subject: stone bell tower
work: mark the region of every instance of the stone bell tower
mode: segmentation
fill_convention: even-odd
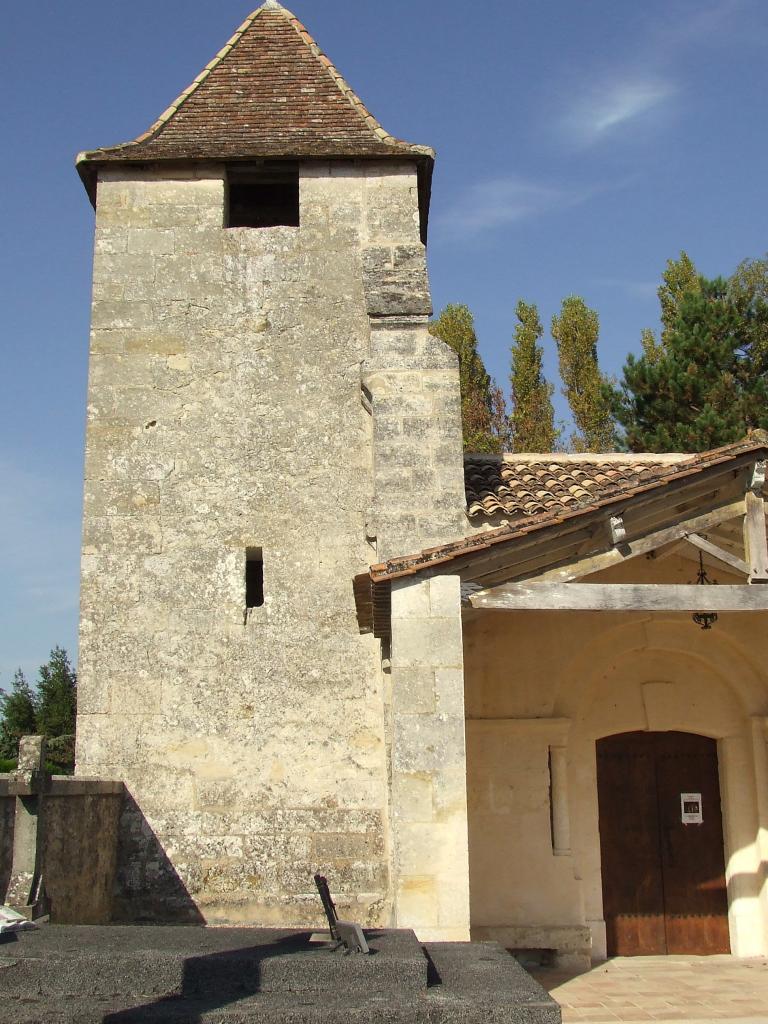
[[[387,693],[378,642],[358,631],[351,579],[375,560],[453,538],[465,530],[458,386],[454,356],[425,330],[431,306],[424,258],[433,152],[395,139],[378,124],[294,16],[273,0],[266,0],[147,132],[132,142],[80,154],[77,167],[96,210],[96,223],[83,537],[77,773],[122,779],[130,795],[122,821],[117,918],[303,924],[316,918],[311,872],[325,869],[343,903],[354,898],[357,917],[369,925],[393,923]]]

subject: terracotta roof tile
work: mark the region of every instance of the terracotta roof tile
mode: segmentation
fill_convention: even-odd
[[[664,488],[672,483],[694,477],[711,468],[734,461],[740,456],[755,455],[765,458],[768,447],[768,432],[754,430],[743,440],[717,449],[693,455],[630,455],[557,457],[536,455],[491,457],[487,456],[468,456],[465,480],[469,480],[467,491],[484,510],[486,517],[500,511],[509,521],[504,525],[481,531],[437,547],[396,558],[372,567],[355,581],[359,589],[366,578],[374,590],[396,578],[411,575],[502,544],[625,499]],[[581,475],[587,497],[581,501],[564,491],[562,476]],[[543,471],[544,476],[552,482],[551,492],[541,487],[537,496],[527,488]],[[594,465],[600,465],[599,474],[608,482],[597,485]],[[502,471],[506,464],[513,468],[508,474]]]
[[[465,482],[468,516],[478,522],[495,516],[514,521],[547,512],[575,510],[579,507],[652,481],[662,474],[697,457],[680,455],[646,456],[603,455],[587,456],[557,455],[523,455],[506,454],[501,456],[467,456],[465,460]]]
[[[105,161],[176,159],[235,159],[314,156],[324,157],[417,155],[432,158],[432,150],[395,139],[372,116],[295,16],[274,0],[269,0],[251,14],[218,54],[145,133],[133,141],[80,154],[78,166]]]

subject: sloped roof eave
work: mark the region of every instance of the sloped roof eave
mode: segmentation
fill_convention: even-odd
[[[395,580],[416,576],[439,569],[450,572],[450,565],[461,559],[480,557],[493,547],[507,545],[513,550],[516,541],[535,532],[542,532],[636,498],[657,491],[662,495],[669,484],[700,476],[708,471],[749,459],[768,458],[768,437],[762,432],[755,432],[755,437],[692,457],[687,461],[671,465],[653,479],[635,487],[617,488],[611,493],[570,510],[543,513],[518,520],[513,523],[467,536],[446,544],[372,565],[367,572],[359,574],[353,580],[361,631],[374,631],[379,635],[387,635],[375,629],[375,612],[388,612],[390,586]]]
[[[91,196],[98,165],[164,161],[235,160],[308,157],[415,158],[422,162],[434,160],[434,153],[429,147],[412,144],[391,136],[371,114],[297,18],[275,0],[267,0],[246,19],[208,65],[145,132],[132,141],[79,153],[75,164]]]

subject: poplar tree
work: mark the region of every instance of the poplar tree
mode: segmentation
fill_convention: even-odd
[[[690,291],[698,291],[700,287],[698,273],[692,261],[685,251],[681,251],[678,259],[668,259],[662,277],[662,282],[657,291],[661,309],[660,315],[662,323],[661,335],[659,339],[652,328],[644,328],[641,333],[641,344],[645,358],[650,362],[654,362],[661,358],[669,335],[674,325],[683,296]]]
[[[661,346],[666,346],[669,337],[674,329],[684,297],[690,292],[699,293],[701,288],[699,274],[693,262],[685,251],[681,251],[678,259],[668,259],[662,277],[662,282],[657,292],[661,309]]]
[[[614,394],[615,415],[625,430],[627,447],[634,451],[701,451],[737,441],[753,428],[768,429],[768,377],[763,356],[756,350],[756,339],[768,332],[768,305],[753,293],[737,295],[726,279],[699,279],[699,288],[687,290],[680,298],[677,315],[667,334],[663,351],[658,359],[628,357],[619,389]]]
[[[458,355],[459,363],[463,438],[465,452],[496,453],[503,451],[509,442],[509,424],[503,392],[487,372],[479,351],[472,313],[465,304],[449,304],[429,327],[430,333],[444,341]]]
[[[607,381],[599,369],[597,355],[597,344],[599,332],[599,320],[596,311],[589,308],[580,296],[568,296],[563,301],[560,315],[552,318],[552,335],[557,343],[560,373],[564,386],[563,392],[569,404],[577,430],[572,437],[571,444],[576,451],[591,452],[606,452],[615,449],[615,429],[611,411],[610,390]]]
[[[510,379],[512,410],[511,419],[511,450],[515,452],[553,452],[560,436],[554,425],[554,412],[551,398],[554,387],[544,379],[542,366],[543,350],[539,343],[543,330],[536,305],[519,300],[516,309],[518,323],[515,328],[515,338],[511,350],[511,372]]]
[[[728,281],[730,295],[735,302],[744,302],[752,307],[759,303],[768,303],[768,256],[757,259],[749,259],[742,261]],[[758,317],[748,323],[748,328],[751,332],[751,357],[762,365],[768,364],[768,325]]]

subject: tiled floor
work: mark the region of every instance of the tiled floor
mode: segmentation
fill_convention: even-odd
[[[562,1006],[563,1024],[594,1024],[606,1022],[675,1021],[699,1024],[730,1022],[734,1024],[768,1024],[768,959],[739,960],[729,956],[694,957],[659,957],[615,958],[577,976],[552,969],[539,969],[531,972]]]

